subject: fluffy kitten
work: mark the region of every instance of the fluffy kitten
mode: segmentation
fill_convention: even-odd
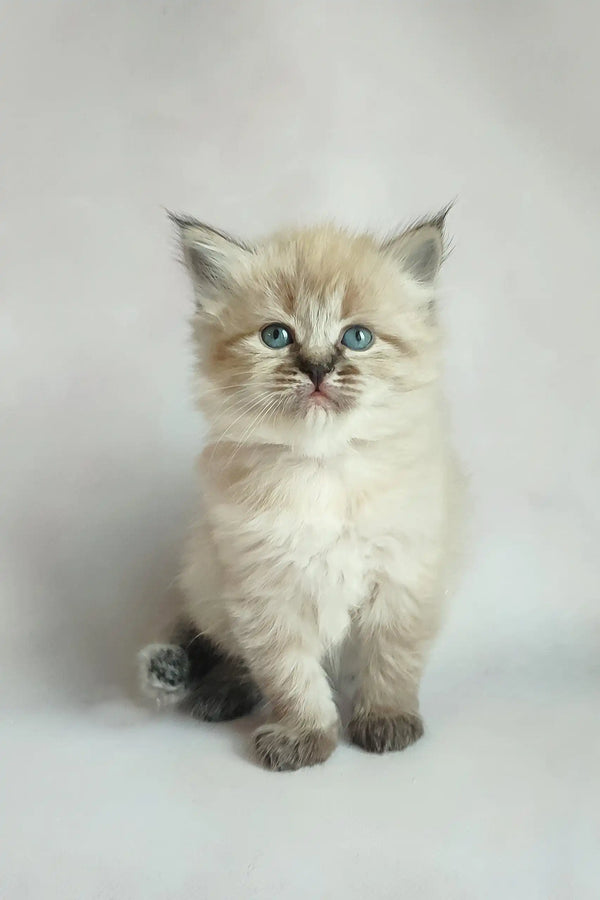
[[[198,302],[192,323],[197,353],[198,402],[210,429],[199,464],[204,510],[188,542],[181,584],[187,629],[170,645],[152,645],[141,653],[142,681],[147,694],[174,701],[202,719],[224,719],[247,713],[262,697],[269,701],[273,720],[253,733],[254,751],[269,769],[293,769],[326,761],[338,742],[341,720],[323,664],[350,637],[357,650],[357,689],[348,732],[352,741],[369,751],[402,750],[423,734],[417,693],[426,653],[439,625],[459,530],[459,479],[447,439],[439,388],[440,334],[436,315],[434,285],[443,254],[443,213],[383,243],[330,226],[281,233],[250,247],[192,219],[175,219]]]

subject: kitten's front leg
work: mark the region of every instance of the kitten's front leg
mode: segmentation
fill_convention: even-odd
[[[339,716],[325,672],[320,663],[320,652],[316,623],[292,615],[282,607],[280,598],[270,605],[264,598],[254,604],[246,599],[242,604],[236,604],[232,616],[235,634],[253,678],[272,707],[275,720],[257,729],[253,736],[254,750],[260,762],[268,768],[275,770],[292,770],[324,762],[334,750],[339,736]]]
[[[380,753],[404,749],[423,736],[423,724],[419,711],[418,690],[427,648],[436,629],[437,617],[429,601],[424,601],[422,607],[413,593],[395,585],[381,583],[369,602],[357,615],[355,625],[359,651],[359,666],[358,687],[349,728],[351,740],[368,751]]]

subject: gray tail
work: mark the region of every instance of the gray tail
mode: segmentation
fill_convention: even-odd
[[[140,687],[144,695],[155,701],[158,706],[171,706],[205,721],[224,721],[247,715],[261,701],[261,695],[243,663],[222,653],[210,640],[187,623],[181,622],[176,626],[171,643],[148,645],[138,653]]]

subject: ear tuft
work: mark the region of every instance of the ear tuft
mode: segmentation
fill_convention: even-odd
[[[418,221],[400,234],[385,243],[383,249],[394,256],[408,275],[416,281],[425,285],[431,285],[435,280],[444,257],[444,231],[445,219],[453,204],[449,204],[435,216]]]
[[[177,228],[185,262],[191,274],[199,305],[223,291],[231,284],[235,271],[243,262],[245,257],[253,251],[240,241],[189,216],[175,214],[168,211],[168,216]]]

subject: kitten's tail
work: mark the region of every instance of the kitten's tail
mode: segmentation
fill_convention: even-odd
[[[151,643],[138,652],[138,680],[142,694],[160,707],[167,706],[176,706],[186,699],[196,686],[223,658],[208,638],[199,633],[188,623],[182,621],[177,624],[170,643]]]
[[[142,693],[159,707],[175,707],[197,718],[207,721],[224,721],[247,715],[262,699],[260,692],[242,661],[223,655],[206,636],[197,633],[192,627],[182,623],[177,627],[172,643],[158,643],[147,645],[138,654],[138,676]]]

